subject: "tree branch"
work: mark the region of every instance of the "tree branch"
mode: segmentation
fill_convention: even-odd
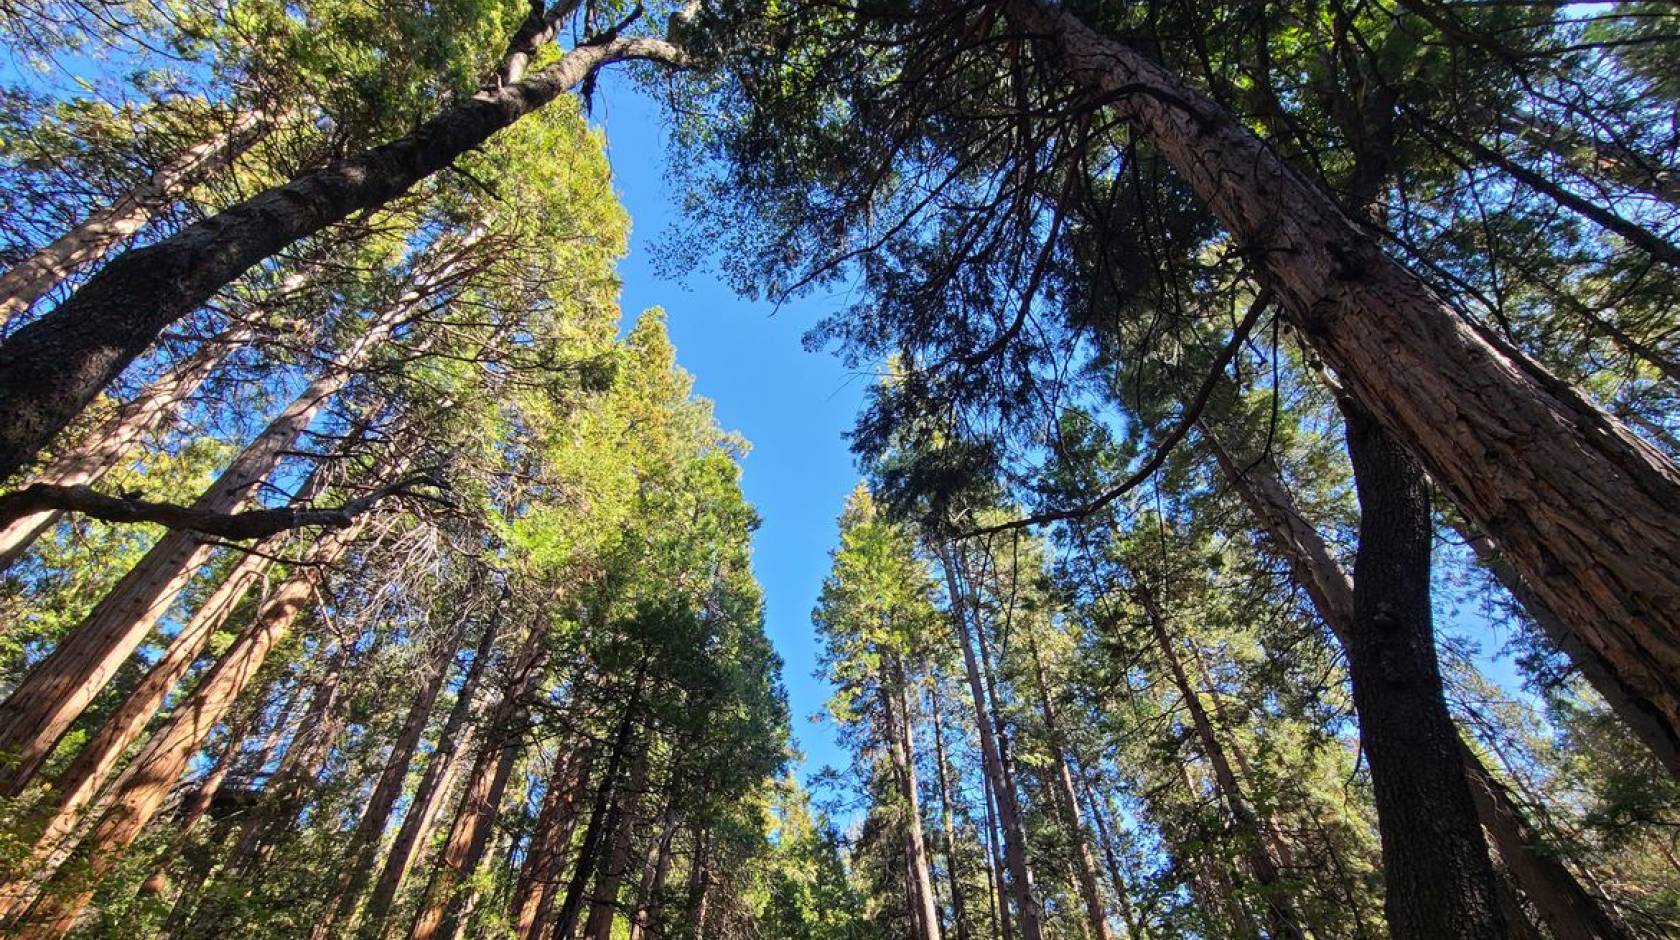
[[[1223,380],[1224,372],[1272,300],[1273,295],[1269,286],[1259,292],[1216,362],[1206,375],[1194,398],[1180,415],[1178,422],[1161,441],[1147,461],[1127,478],[1090,501],[1078,506],[1044,512],[962,533],[958,538],[969,538],[1059,521],[1084,518],[1102,509],[1146,481],[1159,469],[1197,421],[1217,387]]]
[[[440,496],[416,492],[417,485],[444,489],[444,484],[432,475],[419,475],[385,486],[333,508],[294,507],[223,513],[97,492],[86,485],[66,486],[40,483],[0,496],[0,526],[40,511],[73,512],[112,523],[156,523],[171,529],[186,530],[228,540],[259,539],[301,527],[317,526],[335,529],[349,527],[356,518],[389,497],[414,497],[447,504]]]

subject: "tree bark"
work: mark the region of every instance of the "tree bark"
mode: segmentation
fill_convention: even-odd
[[[410,940],[452,940],[460,933],[471,901],[471,891],[464,890],[483,858],[515,762],[522,751],[529,718],[529,699],[540,679],[547,656],[547,630],[533,624],[507,678],[504,693],[488,717],[488,727],[467,780],[466,789],[423,902],[409,934]]]
[[[267,115],[258,109],[235,114],[225,127],[171,159],[144,182],[116,198],[111,204],[97,209],[80,222],[0,275],[0,327],[25,311],[77,271],[97,262],[122,242],[137,232],[159,211],[180,200],[186,192],[239,157],[266,134]]]
[[[617,794],[609,818],[608,830],[610,843],[605,867],[600,871],[583,932],[584,940],[611,940],[613,924],[619,912],[619,894],[631,861],[631,845],[646,788],[649,768],[649,742],[642,742],[633,760],[625,789]]]
[[[27,482],[79,487],[96,481],[132,452],[143,437],[166,423],[230,355],[250,341],[255,332],[244,325],[235,325],[220,336],[202,343],[194,353],[170,372],[149,385],[83,439],[66,448]],[[58,520],[62,512],[46,509],[17,518],[0,527],[0,573],[8,569],[22,557],[38,537]]]
[[[674,789],[662,814],[659,835],[649,850],[638,892],[638,903],[629,929],[629,940],[649,940],[654,936],[659,900],[670,873],[677,827],[677,807],[676,792]]]
[[[323,567],[336,560],[348,548],[359,528],[330,532],[318,542],[292,577],[279,587],[257,613],[253,621],[128,766],[112,804],[82,844],[79,852],[91,877],[87,887],[71,887],[59,894],[49,890],[31,913],[32,936],[52,940],[68,933],[93,895],[96,881],[117,867],[125,851],[149,823],[207,735],[224,716],[313,595]]]
[[[983,769],[990,781],[1004,838],[1004,854],[1009,876],[1009,883],[1023,940],[1043,940],[1042,918],[1025,852],[1024,832],[1016,797],[1004,773],[1002,757],[977,658],[972,644],[966,600],[958,579],[957,562],[952,549],[942,546],[939,553],[944,570],[951,609],[951,617],[963,658],[975,710],[982,750]]]
[[[557,883],[563,869],[578,815],[577,805],[588,784],[593,761],[593,751],[584,749],[559,764],[551,774],[525,863],[520,872],[511,907],[515,940],[542,940],[554,903]]]
[[[68,636],[20,682],[0,708],[0,752],[16,754],[16,761],[0,770],[0,794],[17,795],[27,786],[67,730],[162,619],[215,547],[190,531],[168,530]],[[399,304],[382,313],[241,452],[191,508],[197,511],[226,514],[253,500],[259,486],[376,345],[388,335],[407,308]]]
[[[1069,839],[1074,851],[1075,873],[1091,936],[1097,940],[1110,940],[1111,934],[1099,887],[1097,867],[1081,814],[1079,802],[1067,756],[1067,748],[1049,688],[1036,639],[1030,628],[1026,630],[1027,643],[1040,704],[1041,714],[1045,722],[1050,757],[1055,767],[1052,775]]]
[[[1160,151],[1256,262],[1302,335],[1372,416],[1414,454],[1462,513],[1489,535],[1552,610],[1673,728],[1680,728],[1680,467],[1503,341],[1478,329],[1379,248],[1373,237],[1227,112],[1133,49],[1093,31],[1069,12],[1037,0],[1002,0],[1012,25],[1042,37],[1072,84],[1107,99]]]
[[[1305,588],[1324,622],[1346,649],[1353,629],[1355,585],[1332,556],[1316,528],[1303,517],[1268,459],[1241,468],[1211,432],[1204,435],[1222,469],[1289,567],[1295,580]],[[1591,936],[1592,924],[1615,923],[1605,911],[1576,917],[1572,913],[1581,903],[1598,910],[1599,903],[1567,869],[1548,857],[1515,802],[1501,799],[1505,794],[1503,787],[1485,785],[1494,779],[1471,750],[1460,745],[1459,754],[1482,827],[1493,836],[1502,860],[1526,896],[1575,899],[1568,905],[1536,905],[1551,932],[1558,937]]]
[[[460,754],[469,744],[471,736],[470,721],[478,688],[482,683],[500,633],[503,616],[502,604],[497,603],[480,634],[477,647],[437,742],[409,804],[401,826],[386,856],[383,868],[361,916],[356,936],[362,940],[377,940],[383,935],[389,915],[404,880],[430,833],[438,812],[452,783]]]
[[[1495,877],[1465,775],[1460,741],[1446,708],[1435,652],[1430,601],[1430,555],[1433,536],[1429,499],[1422,467],[1357,406],[1347,406],[1347,440],[1361,506],[1360,547],[1356,562],[1352,627],[1346,638],[1346,652],[1363,747],[1370,764],[1383,851],[1388,922],[1395,940],[1423,940],[1445,936],[1494,939],[1504,937],[1506,928],[1497,897]]]
[[[944,741],[944,731],[938,681],[936,676],[930,685],[930,699],[934,736],[936,765],[941,807],[941,828],[947,875],[953,910],[953,918],[957,933],[957,940],[971,940],[973,932],[959,875],[959,865],[949,771]]]
[[[682,50],[660,39],[621,37],[578,46],[556,62],[515,83],[483,92],[452,104],[404,137],[337,161],[268,190],[156,242],[120,253],[55,310],[15,332],[0,349],[0,481],[10,477],[30,462],[109,383],[148,348],[165,327],[198,308],[245,271],[288,246],[362,210],[379,208],[527,114],[532,114],[609,63],[652,59],[675,65],[684,63]]]
[[[571,940],[582,910],[586,892],[599,864],[603,841],[624,761],[628,755],[636,728],[647,664],[645,658],[638,668],[632,691],[626,702],[608,754],[608,761],[591,807],[590,816],[567,889],[555,920],[552,936],[555,940]]]

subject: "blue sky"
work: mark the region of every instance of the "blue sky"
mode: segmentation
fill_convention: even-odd
[[[829,690],[812,675],[818,666],[810,615],[828,565],[842,503],[859,478],[842,434],[849,429],[872,377],[847,370],[832,354],[805,352],[801,335],[837,304],[818,297],[776,307],[738,297],[712,270],[696,270],[677,280],[660,275],[655,262],[660,238],[677,219],[678,195],[666,181],[667,147],[658,105],[642,96],[621,74],[604,75],[591,118],[605,129],[618,192],[632,220],[631,251],[619,268],[624,284],[622,305],[628,320],[650,305],[664,307],[680,364],[695,376],[697,392],[713,401],[720,424],[748,438],[753,448],[743,463],[743,487],[764,521],[754,540],[756,572],[765,590],[768,633],[782,657],[797,742],[807,759],[806,772],[846,763],[829,726],[808,720],[822,709]]]

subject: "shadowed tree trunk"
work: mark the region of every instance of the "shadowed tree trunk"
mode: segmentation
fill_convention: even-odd
[[[96,262],[141,229],[157,212],[180,200],[186,192],[240,156],[266,133],[266,114],[253,110],[236,114],[225,126],[164,164],[146,181],[117,197],[112,203],[94,211],[55,240],[14,264],[0,278],[0,326],[22,313],[81,268]]]
[[[1477,328],[1381,250],[1374,238],[1229,113],[1126,44],[1100,35],[1066,10],[1038,0],[1003,0],[1002,9],[1014,26],[1038,36],[1074,86],[1106,99],[1161,153],[1256,262],[1301,334],[1373,418],[1415,455],[1456,506],[1491,538],[1551,610],[1661,717],[1672,738],[1680,741],[1680,468],[1511,346]]]
[[[561,876],[578,815],[578,804],[587,787],[593,762],[593,751],[585,749],[558,763],[551,776],[525,862],[521,870],[511,906],[515,940],[541,940],[549,924],[558,880]]]
[[[607,853],[606,865],[600,871],[583,932],[584,940],[610,940],[614,923],[620,910],[619,897],[623,882],[631,862],[631,842],[635,832],[646,790],[649,768],[649,742],[645,742],[637,750],[624,790],[616,796],[609,818],[610,847]]]
[[[347,921],[361,898],[376,860],[378,845],[401,793],[411,764],[459,646],[468,618],[463,615],[437,648],[434,659],[427,663],[420,677],[420,687],[397,734],[356,826],[350,835],[346,853],[347,863],[338,880],[334,898],[327,906],[327,913],[310,933],[313,940],[325,940],[334,935],[337,926]]]
[[[1566,868],[1549,858],[1519,808],[1502,786],[1485,786],[1494,779],[1469,749],[1459,746],[1458,753],[1482,828],[1493,837],[1496,850],[1523,893],[1531,898],[1548,927],[1557,937],[1624,937],[1623,933],[1603,933],[1603,925],[1615,923],[1596,900]],[[1295,580],[1305,589],[1322,619],[1345,648],[1354,625],[1355,585],[1334,559],[1315,527],[1303,517],[1268,459],[1245,467],[1240,465],[1211,432],[1204,435],[1224,473],[1264,529],[1273,546],[1289,566]],[[1539,898],[1567,898],[1569,903],[1546,905]],[[1597,912],[1578,916],[1577,911]]]
[[[946,871],[958,940],[972,940],[972,929],[959,874],[956,833],[949,776],[949,768],[944,741],[944,729],[938,680],[936,676],[930,684],[930,702],[934,736],[936,766],[941,808],[941,830]]]
[[[889,653],[885,658],[886,672],[878,687],[890,758],[903,816],[902,829],[908,874],[908,907],[917,940],[939,940],[941,934],[939,910],[933,887],[920,807],[906,678],[902,663],[896,654]]]
[[[1255,880],[1265,909],[1268,934],[1273,937],[1304,940],[1305,936],[1291,887],[1283,883],[1281,871],[1269,848],[1265,829],[1259,816],[1247,798],[1208,713],[1184,669],[1154,588],[1140,582],[1133,592],[1144,610],[1159,652],[1191,718],[1197,739],[1213,771],[1215,785],[1236,827],[1236,834]]]

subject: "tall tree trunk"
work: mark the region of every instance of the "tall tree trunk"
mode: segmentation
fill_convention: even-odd
[[[117,867],[125,852],[151,820],[207,735],[221,720],[316,591],[322,570],[343,554],[365,523],[365,517],[355,525],[324,534],[292,576],[266,600],[252,622],[132,761],[117,788],[115,800],[79,848],[90,878],[87,887],[71,887],[62,893],[48,892],[31,913],[32,936],[48,940],[68,933],[92,897],[97,880]]]
[[[1258,518],[1276,550],[1289,566],[1295,580],[1306,590],[1321,618],[1346,649],[1354,629],[1355,585],[1332,556],[1316,528],[1303,517],[1268,459],[1243,468],[1211,432],[1204,435],[1223,471],[1252,513]],[[1481,782],[1494,780],[1473,752],[1460,746],[1459,754],[1481,824],[1494,838],[1499,855],[1526,896],[1576,898],[1568,905],[1536,905],[1550,930],[1559,937],[1591,936],[1592,924],[1615,923],[1591,892],[1587,891],[1565,867],[1552,863],[1516,803],[1506,800],[1503,787],[1487,787]],[[1577,918],[1572,911],[1583,904],[1598,912]]]
[[[619,894],[631,860],[631,845],[647,784],[651,741],[645,741],[637,750],[624,790],[617,795],[610,815],[608,828],[610,843],[605,866],[600,871],[583,932],[584,940],[610,940],[613,926],[619,912]]]
[[[1306,940],[1290,886],[1283,883],[1281,872],[1269,849],[1267,836],[1260,818],[1248,800],[1199,693],[1191,683],[1181,661],[1154,588],[1140,582],[1133,591],[1144,610],[1163,662],[1191,717],[1197,738],[1214,774],[1215,785],[1232,819],[1265,908],[1269,936]]]
[[[159,211],[179,201],[191,189],[249,149],[266,133],[267,116],[260,110],[251,110],[234,115],[227,125],[168,161],[144,182],[117,197],[111,204],[97,209],[48,244],[19,261],[0,276],[0,326],[25,311],[77,271],[98,261],[137,232]]]
[[[487,718],[488,726],[471,770],[459,808],[420,909],[409,933],[410,940],[453,940],[461,930],[472,900],[467,886],[484,855],[515,762],[521,752],[529,720],[529,699],[540,680],[547,657],[548,630],[533,624],[505,682],[504,693]]]
[[[555,919],[553,940],[570,940],[577,927],[588,887],[596,874],[618,785],[618,779],[631,746],[641,706],[641,694],[646,675],[647,662],[645,658],[638,667],[632,690],[627,699],[609,751],[607,764],[593,801],[590,816],[567,889]]]
[[[924,836],[915,766],[914,742],[911,733],[907,681],[902,662],[896,654],[888,652],[885,657],[887,669],[879,688],[891,763],[903,813],[903,837],[909,884],[909,911],[917,940],[940,940],[941,920],[932,882],[929,860]]]
[[[659,910],[659,900],[671,870],[677,823],[678,791],[674,786],[662,815],[658,835],[650,847],[637,894],[638,902],[629,930],[629,940],[651,940],[655,933],[655,925]]]
[[[1672,737],[1680,741],[1680,467],[1503,341],[1479,330],[1380,249],[1374,238],[1225,110],[1126,44],[1100,35],[1063,8],[1037,0],[1002,0],[1013,26],[1042,38],[1071,83],[1107,100],[1158,149],[1258,264],[1302,335],[1381,425],[1418,458],[1460,511],[1491,537],[1522,577],[1555,613],[1661,716]]]
[[[469,618],[462,615],[437,647],[434,659],[426,663],[419,677],[420,687],[397,733],[383,767],[349,838],[345,853],[346,861],[324,915],[311,932],[311,940],[327,940],[334,935],[337,926],[347,921],[359,902],[376,860],[378,845],[401,793],[410,767],[461,641]]]
[[[1025,853],[1024,831],[1015,795],[1004,773],[1003,760],[979,665],[971,639],[967,603],[958,579],[957,560],[952,549],[941,545],[939,554],[944,570],[953,624],[962,654],[975,710],[982,750],[983,770],[990,781],[1004,840],[1004,854],[1009,876],[1009,885],[1024,940],[1042,940],[1041,915]]]
[[[972,940],[972,929],[959,873],[958,845],[953,813],[949,769],[944,741],[944,731],[938,680],[936,675],[930,685],[930,699],[934,736],[936,766],[941,808],[941,831],[954,920],[957,932],[957,940]]]
[[[230,355],[251,341],[255,331],[240,323],[201,344],[194,353],[141,391],[83,439],[66,448],[26,482],[68,486],[86,485],[99,479],[135,449],[143,437],[166,423]],[[5,571],[22,558],[37,538],[63,515],[58,510],[31,513],[0,526],[0,571]]]
[[[199,307],[250,268],[296,242],[364,210],[378,208],[486,142],[499,131],[544,106],[609,63],[653,59],[682,65],[683,52],[662,39],[614,37],[574,48],[552,64],[518,81],[489,88],[449,105],[409,135],[340,160],[268,190],[156,242],[120,253],[55,309],[14,333],[0,349],[0,481],[21,470],[169,325]]]
[[[410,801],[401,826],[386,856],[384,865],[362,914],[356,936],[364,940],[378,940],[383,936],[388,918],[403,883],[419,852],[430,836],[433,824],[451,786],[461,753],[468,747],[471,736],[470,721],[477,692],[483,681],[500,634],[504,612],[502,603],[496,603],[480,635],[476,650],[426,767]]]
[[[67,730],[160,621],[215,547],[197,533],[170,529],[66,638],[20,682],[0,708],[0,751],[17,754],[16,762],[0,770],[0,794],[17,795],[27,786]],[[399,304],[377,316],[364,333],[336,355],[328,367],[273,419],[193,504],[194,509],[219,513],[233,512],[250,503],[262,483],[332,397],[340,391],[373,348],[387,336],[408,308]]]
[[[1127,928],[1127,940],[1146,940],[1148,933],[1144,920],[1135,909],[1131,901],[1130,887],[1113,836],[1109,830],[1106,814],[1091,789],[1088,781],[1082,777],[1080,782],[1102,848],[1111,886],[1118,902],[1123,920]]]
[[[1110,940],[1111,935],[1099,888],[1096,864],[1081,814],[1079,802],[1067,756],[1067,748],[1046,678],[1037,642],[1030,628],[1025,631],[1042,713],[1045,723],[1051,760],[1056,765],[1052,773],[1074,857],[1075,871],[1091,937],[1097,940]]]
[[[585,749],[558,763],[551,775],[528,853],[517,882],[511,907],[515,940],[542,940],[553,908],[558,880],[563,870],[578,815],[578,804],[588,785],[593,762],[593,751]]]
[[[1346,652],[1364,752],[1369,760],[1383,848],[1388,921],[1395,940],[1419,940],[1449,936],[1494,940],[1505,935],[1492,866],[1467,782],[1458,734],[1446,709],[1434,646],[1430,597],[1430,557],[1433,534],[1429,498],[1422,467],[1355,404],[1346,406],[1347,440],[1361,506],[1360,545],[1355,567],[1352,628],[1346,638]]]

